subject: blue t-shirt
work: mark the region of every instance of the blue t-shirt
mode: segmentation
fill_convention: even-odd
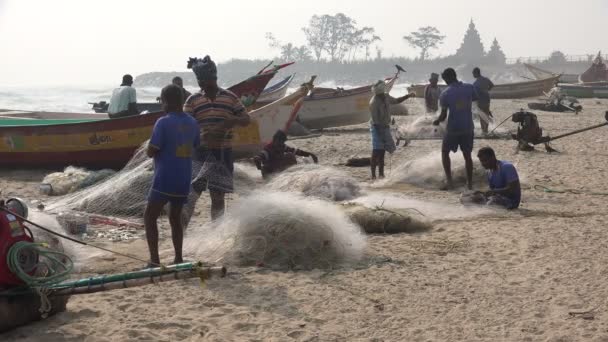
[[[510,183],[519,180],[518,174],[515,167],[511,163],[504,161],[498,161],[498,168],[495,170],[488,170],[488,181],[490,189],[499,189],[504,188]],[[518,188],[514,195],[508,196],[503,196],[511,200],[511,205],[507,208],[511,209],[516,208],[519,206],[521,198],[521,190],[522,189]]]
[[[472,133],[474,129],[472,113],[472,102],[477,100],[477,96],[474,87],[470,84],[463,83],[458,81],[453,83],[443,91],[440,97],[440,103],[442,108],[448,108],[447,133]]]
[[[192,173],[192,155],[194,150],[200,143],[200,134],[199,127],[195,119],[189,115],[184,113],[169,113],[156,121],[149,144],[159,149],[159,151],[154,158],[154,164],[155,170],[152,191],[159,192],[169,196],[180,197],[187,197],[189,193]]]
[[[479,76],[473,84],[475,88],[478,99],[478,103],[485,104],[490,104],[490,96],[489,92],[491,87],[493,87],[493,83],[487,78],[483,76]]]

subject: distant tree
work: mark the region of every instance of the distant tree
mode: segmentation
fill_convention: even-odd
[[[294,48],[294,57],[296,61],[300,62],[304,62],[312,60],[312,57],[310,49],[307,46],[303,45],[302,46]]]
[[[560,51],[555,51],[553,52],[552,52],[547,60],[548,63],[553,64],[564,64],[568,62],[564,53]]]
[[[351,35],[349,39],[351,61],[352,59],[353,61],[356,56],[358,49],[363,48],[365,51],[365,59],[367,60],[369,57],[369,49],[371,45],[381,40],[379,36],[375,35],[375,29],[368,27],[363,27],[363,28],[355,30]]]
[[[485,51],[479,34],[474,24],[473,20],[471,20],[467,31],[464,36],[463,41],[456,53],[456,55],[460,60],[468,62],[477,62],[481,60],[485,55]]]
[[[328,38],[324,50],[329,56],[331,61],[341,61],[350,48],[352,43],[352,38],[356,29],[356,22],[351,18],[341,13],[339,13],[333,16],[329,16],[327,29]]]
[[[303,28],[309,48],[314,54],[316,61],[320,61],[323,51],[325,51],[329,38],[329,27],[332,20],[332,16],[326,15],[318,16],[320,15],[313,15],[310,20],[308,26]]]
[[[305,46],[296,46],[290,42],[285,44],[276,39],[272,33],[268,32],[265,36],[269,43],[269,47],[280,50],[280,58],[285,61],[307,61],[311,59],[310,50]]]
[[[411,32],[409,35],[403,37],[410,45],[421,50],[420,55],[420,60],[424,61],[428,58],[429,54],[429,50],[437,48],[442,43],[445,36],[441,35],[439,30],[434,27],[428,26],[419,28],[418,31]]]
[[[488,63],[495,65],[502,65],[506,64],[506,56],[502,50],[496,38],[495,38],[491,47],[489,51],[486,56]]]

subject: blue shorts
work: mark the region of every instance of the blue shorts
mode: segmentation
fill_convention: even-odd
[[[148,196],[148,202],[155,202],[170,203],[173,205],[183,205],[187,203],[187,196],[173,196],[151,189]]]
[[[225,149],[202,149],[195,152],[195,164],[200,164],[200,169],[192,181],[193,190],[199,193],[207,190],[215,192],[230,193],[234,192],[233,181],[233,176],[234,166],[232,153],[232,149],[229,148]]]
[[[474,132],[466,133],[452,133],[448,132],[443,138],[442,147],[442,152],[450,152],[448,151],[456,152],[459,147],[461,151],[471,153],[473,149],[474,139]]]
[[[370,131],[372,138],[372,146],[373,150],[384,150],[390,153],[392,153],[396,150],[396,146],[390,131],[390,127],[385,127],[377,125],[371,125]]]

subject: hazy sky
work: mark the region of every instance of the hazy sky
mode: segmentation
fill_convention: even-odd
[[[332,14],[342,12],[353,18],[362,26],[373,26],[381,38],[384,55],[415,56],[417,51],[409,47],[401,37],[421,26],[433,25],[447,36],[444,45],[432,55],[452,54],[460,44],[470,19],[474,19],[487,50],[495,36],[508,57],[531,56],[546,56],[557,48],[569,54],[595,53],[601,49],[608,51],[606,36],[608,29],[608,0],[457,0],[414,1],[402,0],[345,1],[323,0],[289,1],[267,0],[222,0],[218,1],[192,0],[0,0],[0,85],[118,84],[123,73],[138,74],[149,71],[183,71],[188,57],[208,54],[218,62],[233,58],[269,58],[276,54],[267,44],[264,33],[271,32],[282,42],[305,43],[302,29],[313,14]]]

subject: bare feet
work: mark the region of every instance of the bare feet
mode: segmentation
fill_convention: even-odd
[[[451,183],[446,183],[440,187],[441,192],[442,191],[446,191],[454,189],[453,188],[453,184]]]

